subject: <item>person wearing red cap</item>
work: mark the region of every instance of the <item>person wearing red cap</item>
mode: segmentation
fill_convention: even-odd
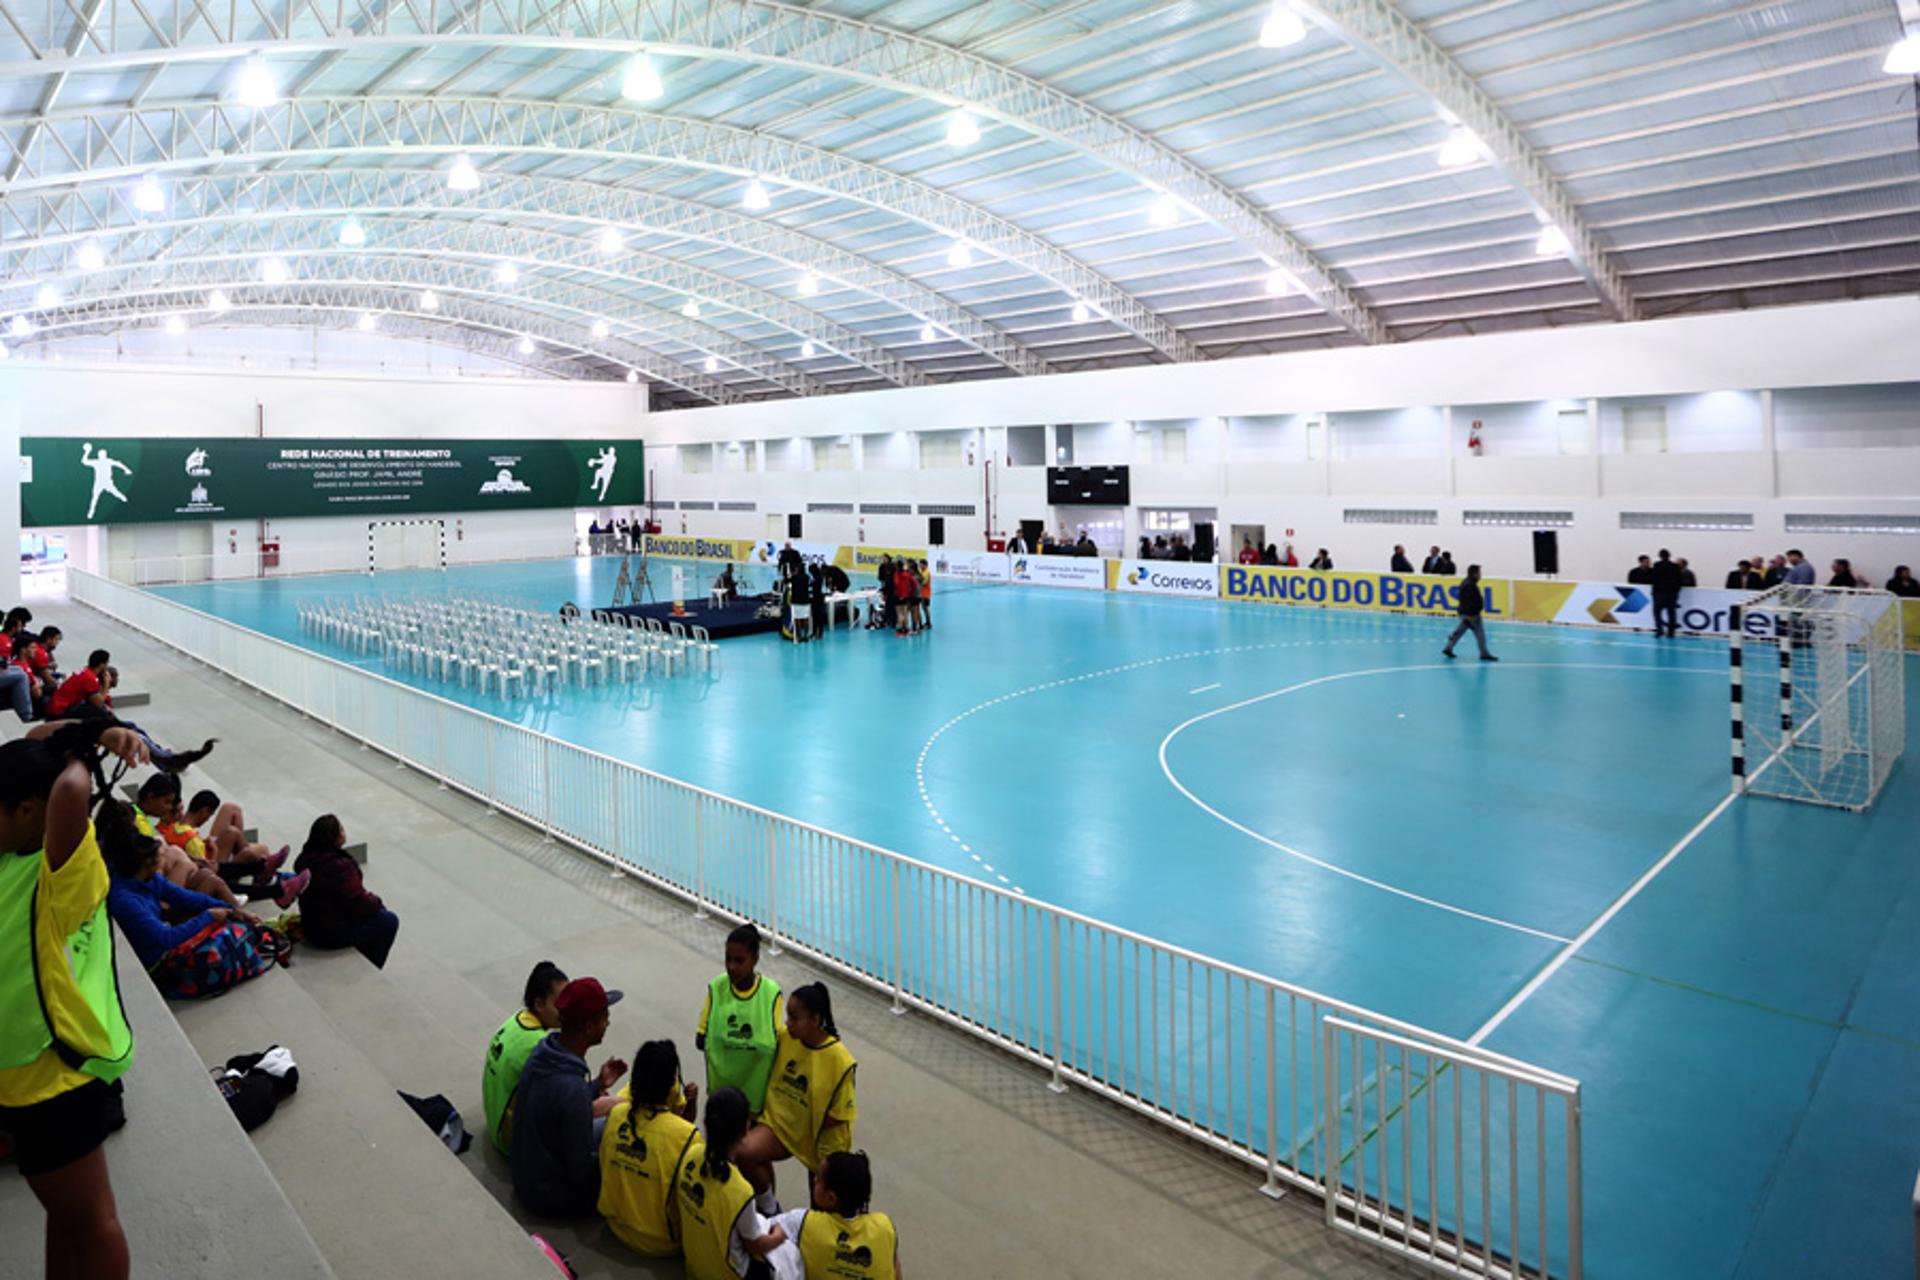
[[[561,1023],[529,1055],[516,1093],[511,1163],[515,1195],[534,1213],[552,1217],[585,1217],[596,1213],[600,1187],[599,1146],[601,1128],[617,1101],[610,1092],[627,1070],[626,1062],[611,1057],[592,1079],[584,1055],[603,1041],[610,1024],[609,1007],[621,999],[622,992],[606,990],[596,978],[577,978],[564,985],[554,1003]]]

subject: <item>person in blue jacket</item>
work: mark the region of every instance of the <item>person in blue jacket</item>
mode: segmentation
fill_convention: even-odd
[[[216,898],[188,890],[159,875],[160,842],[137,831],[130,814],[107,816],[109,805],[99,826],[102,852],[113,876],[107,899],[108,911],[164,996],[180,999],[216,995],[265,972],[275,963],[272,948],[263,949],[260,918],[242,909],[229,908]]]

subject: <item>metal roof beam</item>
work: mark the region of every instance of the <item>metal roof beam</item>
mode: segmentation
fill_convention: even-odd
[[[1448,117],[1476,135],[1487,156],[1528,201],[1543,227],[1557,227],[1568,242],[1567,254],[1615,320],[1639,319],[1638,307],[1625,282],[1561,184],[1524,135],[1505,115],[1491,96],[1429,36],[1389,0],[1293,0],[1302,13],[1425,94]]]

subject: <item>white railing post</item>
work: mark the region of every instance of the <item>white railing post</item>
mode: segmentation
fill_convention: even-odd
[[[1323,1019],[1321,1025],[1322,1047],[1320,1063],[1324,1124],[1320,1137],[1320,1155],[1322,1171],[1325,1222],[1330,1227],[1337,1226],[1339,1205],[1341,1154],[1341,1131],[1339,1106],[1338,1031],[1331,1021]]]
[[[551,772],[552,753],[550,740],[543,737],[539,739],[542,765],[543,789],[543,843],[554,843],[552,771]]]
[[[496,754],[495,735],[490,725],[485,725],[483,730],[486,752],[486,814],[493,817],[498,811],[495,798],[497,793],[496,772]]]
[[[696,797],[694,811],[694,850],[696,866],[695,885],[695,919],[707,919],[707,896],[705,884],[705,871],[706,849],[704,837],[707,802],[705,797]]]
[[[902,997],[902,943],[900,878],[902,873],[899,861],[891,861],[889,865],[892,997],[891,1012],[897,1016],[906,1012]]]
[[[778,880],[779,866],[780,824],[769,822],[768,855],[768,876],[767,880],[769,937],[769,954],[776,956],[782,954],[780,946]]]
[[[1266,1181],[1261,1190],[1267,1197],[1279,1199],[1286,1193],[1279,1182],[1279,1164],[1277,1146],[1277,1115],[1276,992],[1272,984],[1265,984],[1266,1050],[1267,1081],[1266,1098]]]
[[[1050,913],[1051,926],[1050,943],[1050,994],[1052,1037],[1052,1074],[1047,1088],[1056,1093],[1067,1093],[1067,1085],[1063,1077],[1063,1048],[1061,994],[1061,920],[1058,913]]]
[[[1583,1184],[1581,1143],[1581,1098],[1577,1087],[1565,1104],[1567,1129],[1566,1150],[1568,1204],[1567,1208],[1568,1280],[1583,1280]],[[1547,1270],[1547,1259],[1543,1258],[1540,1263],[1543,1276]],[[1920,1275],[1920,1256],[1916,1256],[1916,1273]],[[1920,1193],[1920,1182],[1915,1189]]]

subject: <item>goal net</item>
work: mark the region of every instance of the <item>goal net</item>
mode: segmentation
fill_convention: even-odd
[[[1902,617],[1899,598],[1879,591],[1781,584],[1735,608],[1731,620],[1733,786],[1738,791],[1857,810],[1870,807],[1905,748],[1905,720]]]

